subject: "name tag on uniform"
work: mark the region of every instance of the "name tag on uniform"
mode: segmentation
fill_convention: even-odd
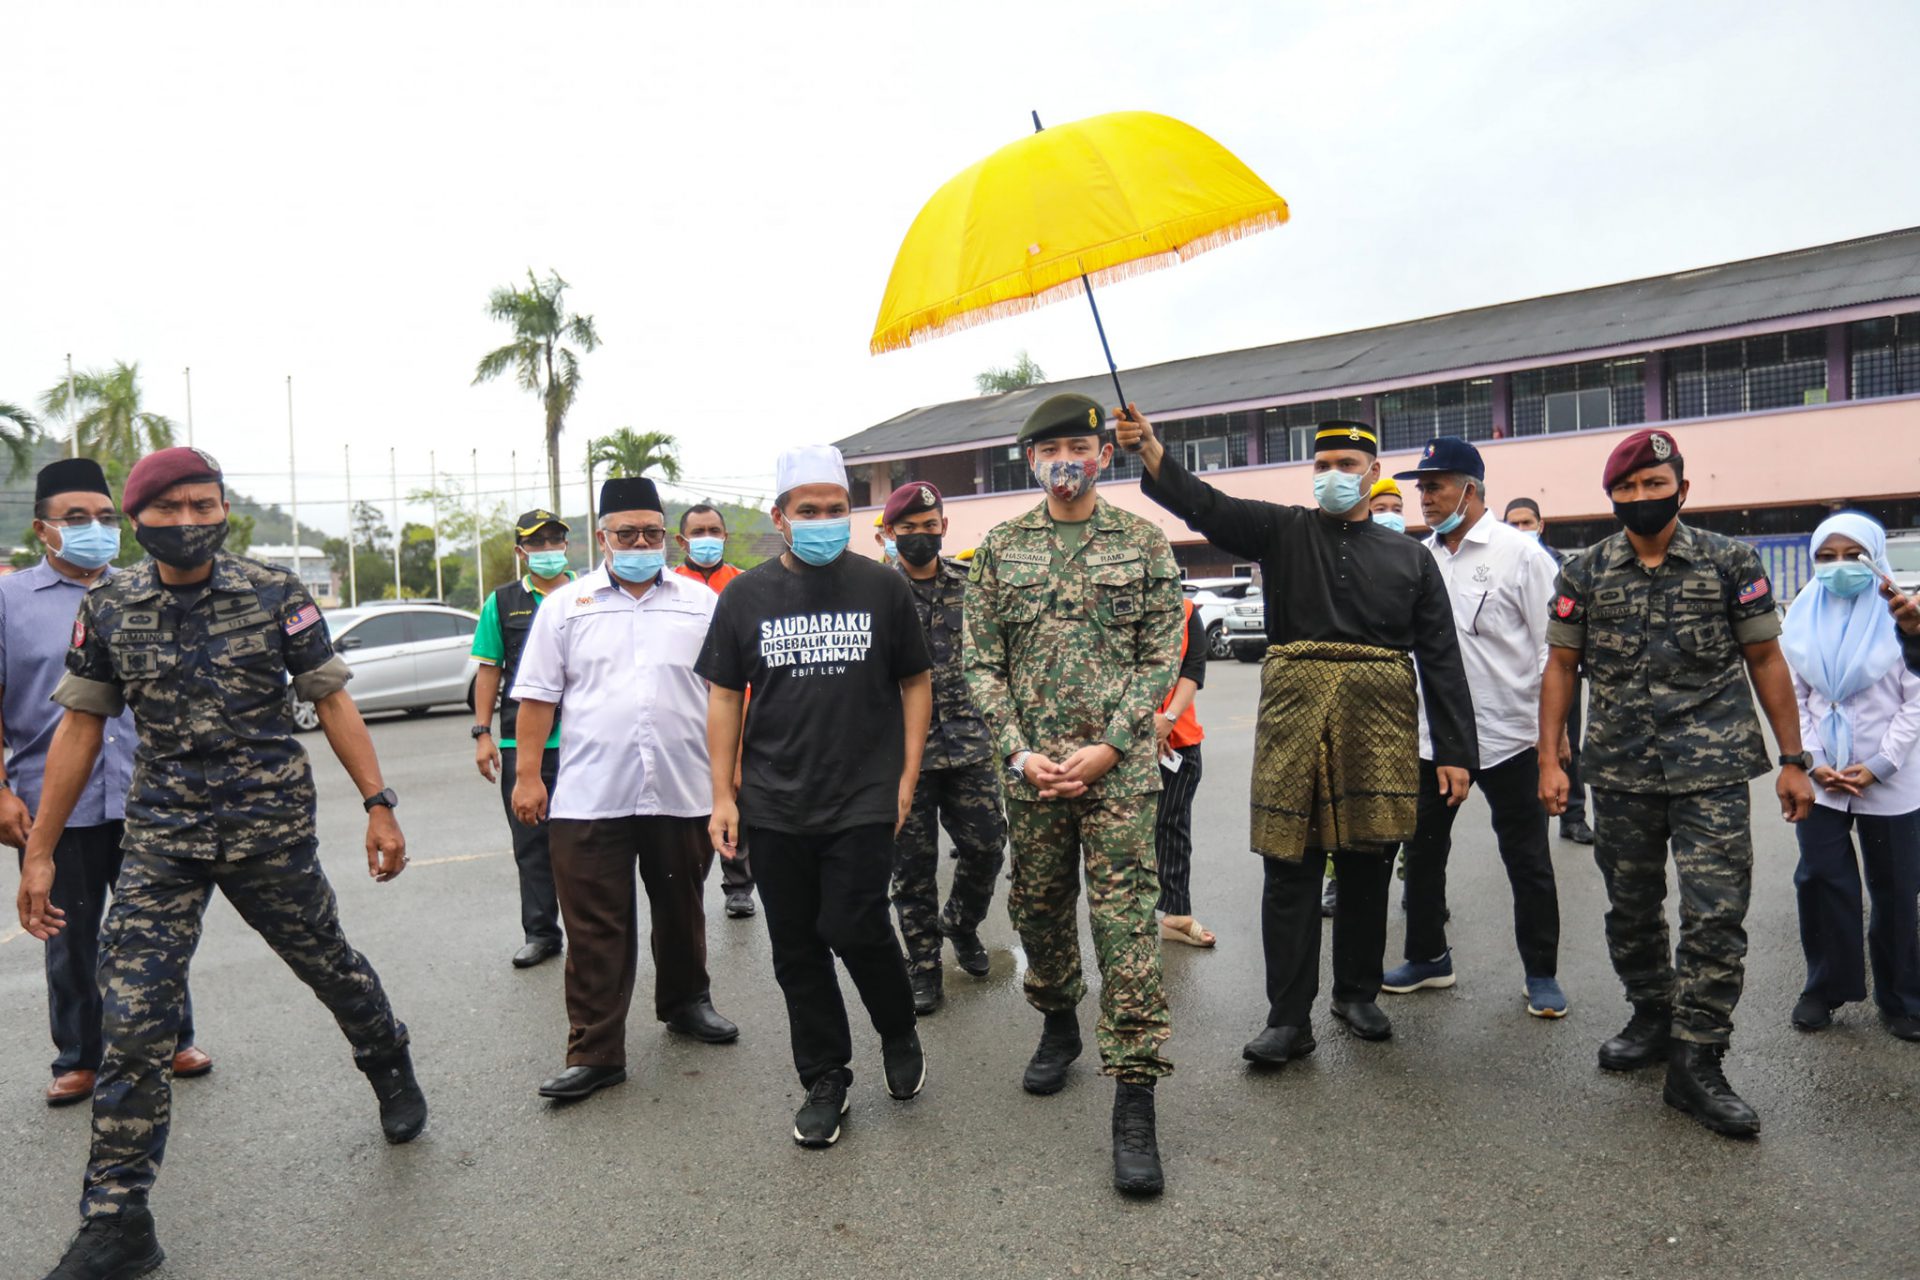
[[[1050,554],[1045,552],[1002,551],[997,558],[1004,563],[1044,567],[1051,567],[1052,560]]]
[[[1597,590],[1594,594],[1592,603],[1596,606],[1601,606],[1621,604],[1628,602],[1628,591],[1624,588],[1610,587]]]
[[[257,607],[258,602],[249,596],[245,603],[254,607],[249,612],[240,612],[221,618],[208,626],[207,631],[210,636],[217,636],[273,622],[272,616],[263,609]],[[291,634],[294,625],[290,622],[289,629]],[[319,621],[317,611],[313,621]]]
[[[1085,563],[1090,567],[1131,562],[1141,559],[1142,554],[1139,548],[1126,548],[1117,551],[1091,554],[1085,557]]]
[[[1683,599],[1701,599],[1718,600],[1721,595],[1721,585],[1717,579],[1705,578],[1688,578],[1681,581],[1680,594]]]

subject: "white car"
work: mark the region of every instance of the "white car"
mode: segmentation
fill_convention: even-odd
[[[1910,596],[1920,591],[1920,529],[1889,533],[1887,545],[1887,557],[1893,571],[1894,579],[1901,592]]]
[[[1258,592],[1250,594],[1246,600],[1236,603],[1225,620],[1224,633],[1229,652],[1241,662],[1252,663],[1263,659],[1269,644],[1265,626],[1263,597]]]
[[[409,602],[382,602],[355,609],[338,609],[325,614],[335,652],[354,670],[349,690],[361,712],[400,711],[418,715],[437,705],[472,704],[474,664],[469,656],[478,618],[463,609]],[[304,732],[318,728],[318,715],[311,703],[294,700],[296,728]]]
[[[1208,658],[1213,659],[1224,658],[1230,655],[1226,622],[1232,608],[1251,593],[1256,600],[1259,596],[1250,577],[1184,579],[1182,584],[1183,594],[1193,602],[1208,644]]]

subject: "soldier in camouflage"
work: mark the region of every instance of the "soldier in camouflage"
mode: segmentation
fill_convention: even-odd
[[[1173,1068],[1160,1050],[1169,1033],[1154,912],[1159,890],[1154,851],[1155,792],[1161,789],[1153,718],[1174,682],[1182,621],[1178,568],[1164,534],[1148,522],[1098,499],[1094,483],[1113,455],[1096,401],[1065,393],[1048,398],[1027,420],[1017,438],[1047,496],[1040,506],[991,530],[974,556],[965,626],[967,679],[1007,772],[1014,864],[1008,909],[1027,954],[1026,997],[1045,1017],[1045,1029],[1023,1084],[1032,1093],[1058,1092],[1082,1047],[1075,1008],[1085,993],[1075,909],[1082,859],[1102,990],[1096,1035],[1105,1073],[1117,1077],[1113,1130],[1115,1187],[1127,1193],[1157,1194],[1164,1185],[1156,1146],[1153,1085]]]
[[[425,1124],[426,1104],[413,1077],[406,1027],[395,1018],[376,974],[341,931],[334,895],[317,857],[314,784],[308,758],[296,741],[288,690],[316,707],[331,747],[367,800],[367,869],[376,880],[391,881],[406,865],[405,844],[366,729],[345,687],[351,673],[333,651],[319,609],[291,573],[222,552],[228,510],[219,470],[212,457],[193,449],[166,449],[141,460],[126,481],[123,499],[140,544],[154,557],[102,583],[84,597],[56,701],[68,709],[50,750],[42,807],[26,852],[18,903],[22,926],[43,940],[62,928],[62,913],[47,902],[52,851],[100,747],[105,719],[131,707],[140,739],[126,812],[125,858],[100,948],[104,1058],[93,1100],[93,1143],[81,1203],[83,1225],[50,1280],[134,1276],[163,1259],[147,1201],[166,1147],[170,1109],[170,1072],[187,969],[216,887],[333,1013],[376,1093],[387,1140],[409,1142]]]
[[[976,932],[988,909],[1004,857],[1007,829],[1002,807],[1003,788],[987,729],[971,699],[962,665],[964,607],[968,570],[939,555],[947,524],[941,494],[931,483],[913,482],[898,487],[883,508],[884,530],[897,546],[895,562],[908,581],[933,663],[931,724],[912,806],[895,840],[891,898],[899,918],[918,1015],[932,1014],[942,1001],[941,936],[951,939],[960,968],[977,978],[988,975],[989,957]],[[938,903],[936,818],[953,841],[956,866],[944,913]]]
[[[1666,1060],[1665,1101],[1718,1133],[1757,1136],[1760,1119],[1728,1084],[1722,1065],[1741,988],[1753,857],[1749,820],[1749,781],[1770,769],[1747,687],[1748,676],[1783,752],[1776,789],[1786,821],[1800,821],[1813,799],[1771,585],[1751,546],[1678,521],[1687,490],[1682,456],[1671,434],[1657,428],[1634,433],[1612,451],[1602,482],[1625,529],[1575,557],[1561,572],[1550,617],[1538,747],[1541,799],[1551,814],[1566,811],[1569,787],[1557,750],[1578,667],[1583,661],[1592,695],[1582,770],[1594,792],[1596,858],[1610,897],[1606,931],[1611,957],[1635,1011],[1624,1030],[1599,1048],[1600,1066],[1621,1072]],[[1669,947],[1664,905],[1669,845],[1681,885],[1678,962]]]

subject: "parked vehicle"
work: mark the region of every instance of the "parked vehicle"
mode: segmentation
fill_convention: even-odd
[[[361,712],[402,711],[418,716],[435,706],[464,703],[472,708],[474,667],[469,655],[478,618],[470,612],[445,606],[406,602],[381,602],[357,609],[334,610],[325,616],[335,650],[354,671],[349,688]],[[294,700],[295,725],[303,732],[318,728],[318,717],[312,703]]]
[[[1893,570],[1893,578],[1903,594],[1912,595],[1920,591],[1920,530],[1907,530],[1888,533],[1887,558]]]
[[[1253,579],[1245,577],[1185,579],[1182,584],[1183,593],[1192,601],[1200,617],[1203,630],[1207,638],[1209,658],[1226,658],[1230,651],[1225,623],[1230,610],[1253,589]]]
[[[1264,616],[1264,603],[1259,593],[1250,593],[1245,601],[1233,605],[1224,622],[1224,633],[1229,652],[1239,661],[1249,663],[1261,661],[1268,647]]]

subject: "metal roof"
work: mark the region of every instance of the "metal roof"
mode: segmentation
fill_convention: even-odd
[[[1779,254],[1322,337],[1195,357],[1123,371],[1128,397],[1163,414],[1204,406],[1321,393],[1510,362],[1548,359],[1842,308],[1920,296],[1920,227]],[[1039,399],[1065,390],[1089,394],[1105,403],[1111,394],[1105,373],[1017,391],[917,408],[845,438],[838,445],[848,459],[939,451],[1010,438]]]

